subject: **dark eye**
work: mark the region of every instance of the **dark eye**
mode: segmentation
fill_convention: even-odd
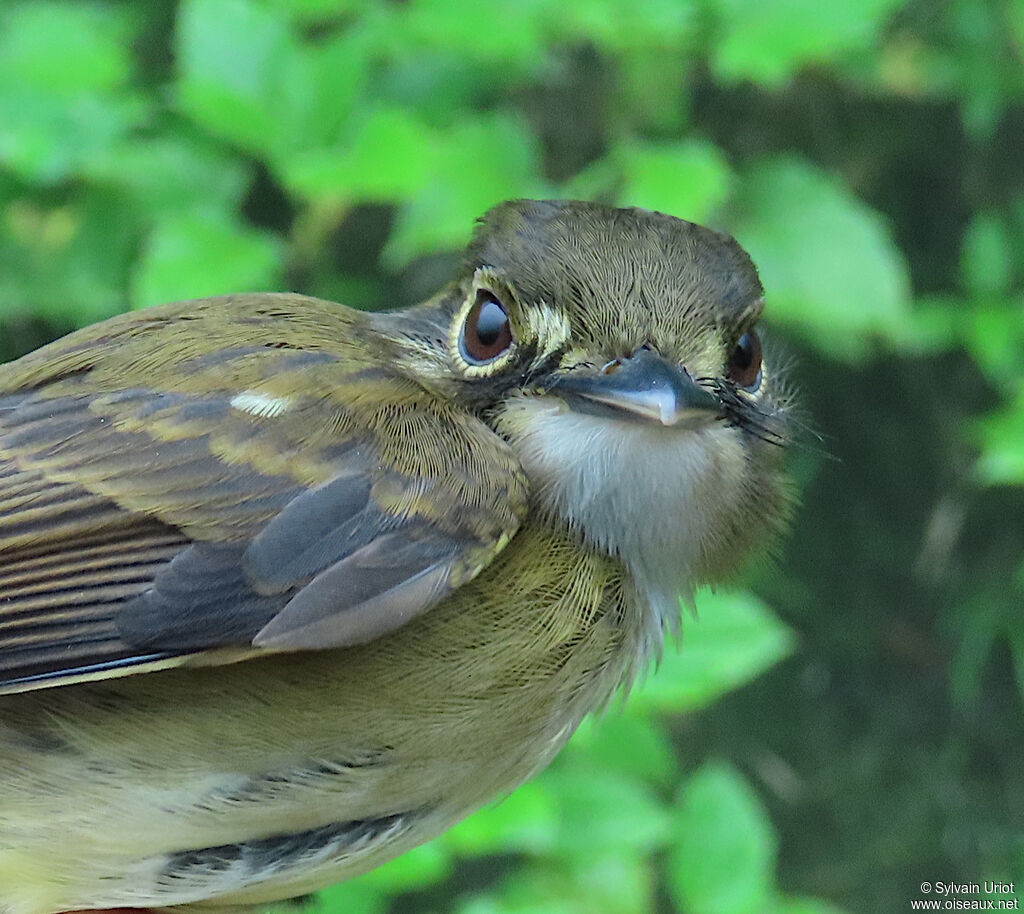
[[[507,311],[502,303],[490,291],[480,290],[475,303],[467,315],[463,328],[461,339],[461,351],[464,358],[472,364],[482,364],[493,360],[506,351],[513,343],[513,336]]]
[[[750,391],[756,390],[760,385],[762,373],[762,348],[760,339],[755,331],[751,330],[740,336],[730,357],[727,372],[728,378],[741,387]]]

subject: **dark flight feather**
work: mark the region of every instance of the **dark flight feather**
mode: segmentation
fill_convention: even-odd
[[[203,312],[218,319],[186,319],[187,303],[123,317],[83,330],[0,370],[0,692],[190,662],[216,662],[221,649],[232,660],[262,651],[340,647],[372,639],[406,623],[484,567],[515,531],[527,504],[522,470],[505,444],[477,419],[458,413],[402,376],[374,369],[370,396],[352,379],[370,376],[354,312],[302,298],[304,321],[315,306],[342,323],[334,352],[300,350],[305,325],[288,327],[288,296],[243,296],[223,300]],[[227,354],[213,366],[219,386],[197,378],[196,351],[220,346]],[[500,487],[481,477],[481,454],[505,467]],[[445,436],[446,463],[438,459],[441,441],[423,437],[425,427]]]

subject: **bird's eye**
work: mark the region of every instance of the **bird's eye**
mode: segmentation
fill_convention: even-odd
[[[504,305],[489,291],[481,289],[477,293],[476,302],[468,313],[463,328],[460,343],[461,353],[468,363],[479,365],[492,361],[509,349],[514,339],[507,312]]]
[[[740,387],[750,391],[755,391],[760,386],[762,375],[762,348],[760,338],[754,330],[750,330],[740,336],[730,357],[727,372],[727,377]]]

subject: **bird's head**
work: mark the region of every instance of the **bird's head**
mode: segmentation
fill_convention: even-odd
[[[690,594],[695,584],[727,575],[780,527],[788,502],[779,447],[787,440],[786,408],[763,357],[757,328],[764,294],[751,259],[731,237],[660,213],[577,202],[514,201],[497,206],[483,217],[456,282],[426,304],[406,313],[395,360],[420,383],[480,414],[511,446],[527,471],[535,510],[548,522],[568,526],[591,546],[622,560],[661,624],[678,617],[678,596]]]

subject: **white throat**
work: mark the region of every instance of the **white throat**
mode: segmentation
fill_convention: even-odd
[[[646,598],[658,629],[678,626],[681,598],[691,598],[708,546],[719,545],[730,513],[743,486],[745,456],[735,431],[719,424],[693,428],[672,428],[632,421],[621,421],[574,412],[561,401],[547,397],[524,397],[509,404],[500,426],[508,433],[542,507],[567,521],[590,545],[624,562],[640,594]]]

